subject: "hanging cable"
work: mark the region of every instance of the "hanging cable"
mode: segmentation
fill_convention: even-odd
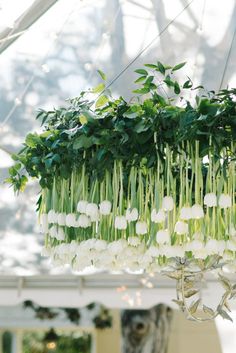
[[[168,29],[170,25],[174,23],[179,16],[192,4],[194,0],[192,0],[173,18],[152,40],[132,59],[120,72],[110,81],[111,82],[107,85],[106,89],[110,88],[123,74],[145,51],[149,49],[158,38]],[[101,94],[105,92],[103,90],[103,92]]]
[[[224,82],[225,76],[228,66],[229,61],[231,54],[232,50],[235,37],[236,33],[236,25],[234,31],[232,38],[228,53],[227,54],[224,68],[220,84],[219,89],[220,91],[222,87],[222,86]]]

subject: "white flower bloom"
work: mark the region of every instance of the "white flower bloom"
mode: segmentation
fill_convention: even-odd
[[[236,239],[231,239],[233,240],[228,240],[226,246],[228,250],[233,251],[235,252],[236,250]]]
[[[204,197],[204,205],[206,205],[208,207],[213,207],[217,206],[217,198],[215,193],[207,193]]]
[[[190,207],[183,207],[180,211],[180,219],[185,220],[190,220],[192,217],[192,208]]]
[[[57,227],[56,226],[52,226],[49,230],[49,233],[50,237],[57,238]]]
[[[165,196],[162,201],[162,207],[165,211],[169,211],[173,210],[174,206],[174,201],[172,197],[170,196]]]
[[[139,235],[143,235],[147,233],[148,231],[147,223],[143,221],[138,221],[136,224],[136,233]]]
[[[229,235],[232,237],[236,237],[236,230],[233,224],[231,224],[230,227],[229,231]]]
[[[126,210],[126,218],[128,222],[135,221],[137,220],[139,215],[138,210],[137,208],[130,209],[130,208]]]
[[[106,200],[105,200],[101,202],[99,206],[100,213],[103,215],[109,215],[111,212],[112,205],[110,201]]]
[[[201,259],[205,259],[208,255],[207,250],[206,251],[205,247],[202,248],[198,250],[193,250],[193,254],[195,258]]]
[[[227,194],[221,194],[219,198],[219,207],[224,208],[228,208],[232,206],[232,203],[231,196]]]
[[[40,217],[40,223],[42,230],[43,233],[47,233],[48,231],[48,215],[46,214],[41,214]]]
[[[108,246],[108,251],[112,253],[114,255],[121,253],[124,249],[124,244],[123,246],[122,242],[118,241],[115,241],[111,243]]]
[[[58,229],[57,238],[57,239],[61,241],[65,240],[65,234],[63,230],[64,229],[59,227]]]
[[[107,242],[104,240],[102,240],[98,239],[97,241],[96,239],[95,245],[95,249],[100,252],[101,251],[106,250],[107,246]]]
[[[166,214],[165,214],[164,210],[160,209],[157,213],[156,210],[157,209],[153,209],[151,213],[151,221],[155,223],[160,223],[164,222],[166,218]]]
[[[140,245],[141,242],[139,237],[135,236],[131,236],[133,237],[129,237],[128,240],[128,244],[132,246],[136,246],[135,247],[139,245]]]
[[[146,253],[148,253],[150,256],[155,257],[159,256],[160,254],[159,248],[155,246],[153,246],[153,245],[149,247]]]
[[[172,257],[184,257],[185,255],[185,247],[180,245],[172,245],[171,247]]]
[[[68,214],[66,216],[66,226],[71,227],[76,227],[76,215],[72,213]]]
[[[180,235],[183,234],[187,234],[188,232],[188,224],[184,222],[180,221],[177,221],[176,225],[175,223],[175,227],[174,231],[178,234]]]
[[[77,212],[82,213],[86,213],[86,209],[88,204],[88,202],[84,200],[80,200],[77,205]]]
[[[167,229],[165,230],[159,230],[156,234],[156,242],[160,244],[162,244],[169,243],[170,241],[170,235],[168,230]]]
[[[46,257],[47,257],[51,256],[52,252],[51,248],[43,247],[41,252],[41,256]]]
[[[126,216],[116,216],[115,219],[115,228],[121,230],[125,230],[127,227],[127,221],[125,217]]]
[[[200,250],[204,247],[204,243],[202,241],[198,240],[194,240],[186,244],[185,249],[187,251],[191,251]]]
[[[207,252],[208,255],[212,255],[217,254],[222,255],[225,249],[225,242],[223,241],[219,241],[215,239],[211,239],[207,241],[205,248]]]
[[[92,222],[94,222],[99,220],[99,212],[97,204],[93,203],[88,203],[86,209],[86,215],[89,216],[90,216]]]
[[[202,206],[198,204],[194,204],[192,207],[192,218],[195,219],[199,219],[204,217],[204,212]]]
[[[57,216],[55,211],[54,210],[50,210],[48,213],[48,223],[55,223]]]
[[[86,215],[84,214],[80,214],[77,221],[77,226],[83,228],[87,228],[91,226],[91,222],[90,218]]]
[[[63,226],[66,225],[66,214],[64,213],[59,213],[57,219],[58,224],[59,226]]]

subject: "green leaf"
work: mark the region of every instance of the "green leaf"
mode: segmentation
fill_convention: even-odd
[[[94,142],[92,136],[90,137],[84,136],[86,135],[82,135],[74,141],[73,145],[73,149],[80,149],[82,148],[86,149],[92,146]]]
[[[105,81],[106,80],[106,76],[105,73],[100,70],[97,70],[98,73],[102,79],[103,80]]]
[[[143,65],[149,68],[154,69],[158,68],[158,66],[153,64],[145,64]]]
[[[151,92],[150,91],[150,89],[146,87],[144,87],[140,89],[133,90],[133,93],[144,94]]]
[[[144,69],[137,69],[133,72],[135,72],[142,75],[147,76],[148,74],[148,72]]]
[[[183,84],[183,88],[186,89],[188,89],[192,87],[193,85],[192,81],[189,79]]]
[[[103,83],[101,83],[96,86],[97,87],[92,88],[91,92],[94,93],[99,93],[103,91],[104,91],[105,87],[105,84]]]
[[[182,63],[175,65],[172,69],[172,71],[176,71],[180,69],[184,66],[185,66],[186,62],[182,62]]]
[[[36,134],[29,133],[26,137],[25,142],[25,144],[29,147],[33,148],[37,146],[37,143],[38,145],[41,141],[40,137]]]
[[[146,76],[142,76],[140,77],[136,80],[133,82],[138,83],[145,81],[146,80]]]
[[[97,100],[95,105],[96,109],[104,106],[109,100],[109,98],[107,96],[103,95],[101,96],[97,99]]]
[[[164,75],[165,75],[165,72],[166,70],[164,66],[161,62],[158,61],[157,63],[158,69],[160,72],[161,73]]]
[[[180,87],[177,81],[175,81],[174,84],[174,90],[175,94],[179,94],[181,92]]]

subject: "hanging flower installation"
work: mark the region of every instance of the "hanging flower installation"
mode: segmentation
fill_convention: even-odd
[[[158,64],[147,64],[145,69],[135,70],[140,75],[136,81],[142,87],[134,91],[139,96],[130,103],[121,98],[113,99],[103,82],[89,92],[96,99],[86,100],[88,92],[82,92],[78,98],[70,100],[69,107],[46,112],[41,110],[36,118],[41,119],[45,131],[40,134],[28,134],[22,151],[13,157],[18,162],[10,170],[10,180],[16,190],[22,190],[28,180],[23,170],[31,176],[39,179],[41,194],[38,204],[39,217],[42,230],[45,234],[45,247],[42,254],[50,256],[54,264],[70,264],[73,269],[80,270],[92,265],[100,269],[162,272],[177,281],[178,304],[191,318],[198,319],[195,314],[200,304],[198,300],[189,305],[188,298],[196,294],[195,283],[207,270],[221,269],[225,264],[235,264],[236,246],[236,208],[235,201],[236,179],[236,114],[235,89],[221,91],[217,94],[211,91],[195,97],[195,104],[182,98],[186,91],[195,92],[190,78],[181,86],[174,78],[175,71],[183,67],[184,63],[171,67]],[[236,296],[236,287],[220,274],[219,279],[227,290],[216,311],[204,306],[204,312],[210,319],[219,314],[228,319],[226,299]],[[105,80],[105,75],[100,71],[101,78]],[[140,95],[146,95],[144,99],[140,100]]]

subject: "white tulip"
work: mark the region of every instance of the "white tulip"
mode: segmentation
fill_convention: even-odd
[[[95,245],[95,249],[100,252],[101,251],[106,250],[107,246],[107,242],[104,240],[102,240],[98,239],[97,241],[96,239]]]
[[[183,207],[180,211],[180,218],[183,220],[190,220],[192,217],[192,208],[190,207]]]
[[[57,219],[58,225],[62,226],[66,225],[66,214],[64,213],[59,213]]]
[[[147,233],[148,231],[147,223],[143,221],[138,221],[136,224],[136,233],[139,235],[143,235]]]
[[[105,200],[101,202],[99,206],[100,213],[103,215],[109,215],[111,212],[112,205],[110,201],[106,200]]]
[[[77,212],[82,213],[86,213],[86,208],[88,204],[88,202],[84,200],[80,200],[77,205]]]
[[[213,207],[217,206],[217,198],[215,193],[207,193],[204,197],[204,205],[206,205],[208,207]]]
[[[130,208],[126,210],[126,218],[128,222],[135,221],[138,219],[139,215],[138,210],[137,208],[133,208],[133,209]]]
[[[170,196],[165,196],[162,201],[162,207],[165,211],[169,211],[173,210],[174,206],[174,201],[172,197]]]
[[[228,250],[235,252],[236,250],[236,239],[231,239],[233,240],[228,240],[226,246]]]
[[[208,240],[205,246],[206,252],[207,250],[208,255],[218,254],[218,241],[215,239],[211,239],[209,240]]]
[[[86,209],[86,215],[90,217],[92,222],[95,222],[99,220],[99,212],[97,204],[93,203],[88,203]]]
[[[236,237],[236,230],[233,224],[231,224],[230,227],[229,231],[229,235],[232,237]]]
[[[162,244],[169,243],[170,241],[170,235],[168,230],[167,229],[165,230],[159,230],[156,234],[156,242],[160,244]]]
[[[164,222],[166,218],[166,214],[165,214],[164,210],[160,209],[157,213],[156,210],[157,209],[153,209],[151,213],[151,221],[155,223],[160,223]]]
[[[125,217],[126,216],[116,216],[115,219],[115,228],[119,230],[125,230],[127,227],[127,221]]]
[[[87,228],[91,226],[91,222],[90,218],[86,215],[84,214],[80,214],[78,218],[77,223],[78,227],[85,228]]]
[[[184,257],[185,255],[185,247],[180,245],[172,245],[171,248],[172,257]]]
[[[204,243],[202,241],[198,240],[194,240],[186,244],[185,249],[187,251],[191,251],[200,250],[204,247]]]
[[[227,194],[221,194],[219,198],[219,207],[224,208],[228,208],[232,206],[232,203],[231,196]]]
[[[40,223],[42,230],[43,233],[47,233],[48,231],[48,215],[46,214],[41,214],[40,217]]]
[[[52,226],[49,230],[49,233],[50,237],[57,238],[57,227],[56,226]]]
[[[112,253],[114,255],[121,253],[124,249],[122,242],[118,241],[114,241],[111,243],[109,243],[108,247],[108,251]]]
[[[72,213],[68,214],[66,216],[66,226],[71,227],[76,227],[76,215]]]
[[[158,247],[152,245],[152,246],[149,247],[147,251],[148,254],[153,257],[156,257],[160,255],[160,252]]]
[[[195,219],[199,219],[204,217],[204,212],[202,206],[198,204],[194,204],[192,207],[192,218]]]
[[[61,241],[65,240],[65,234],[63,230],[64,229],[59,227],[57,235],[57,239]]]
[[[178,234],[180,235],[183,234],[187,234],[188,232],[188,224],[184,222],[180,221],[177,221],[176,225],[175,223],[175,227],[174,231]]]
[[[55,221],[57,217],[56,212],[54,210],[50,210],[48,213],[48,223],[55,223]]]
[[[204,259],[202,260],[206,259],[207,255],[208,257],[207,249],[206,251],[205,247],[202,248],[198,250],[193,250],[193,254],[195,258],[200,259]]]
[[[139,237],[135,236],[131,236],[133,237],[129,237],[128,240],[128,244],[132,246],[136,246],[135,247],[141,244],[139,243],[141,242]]]

